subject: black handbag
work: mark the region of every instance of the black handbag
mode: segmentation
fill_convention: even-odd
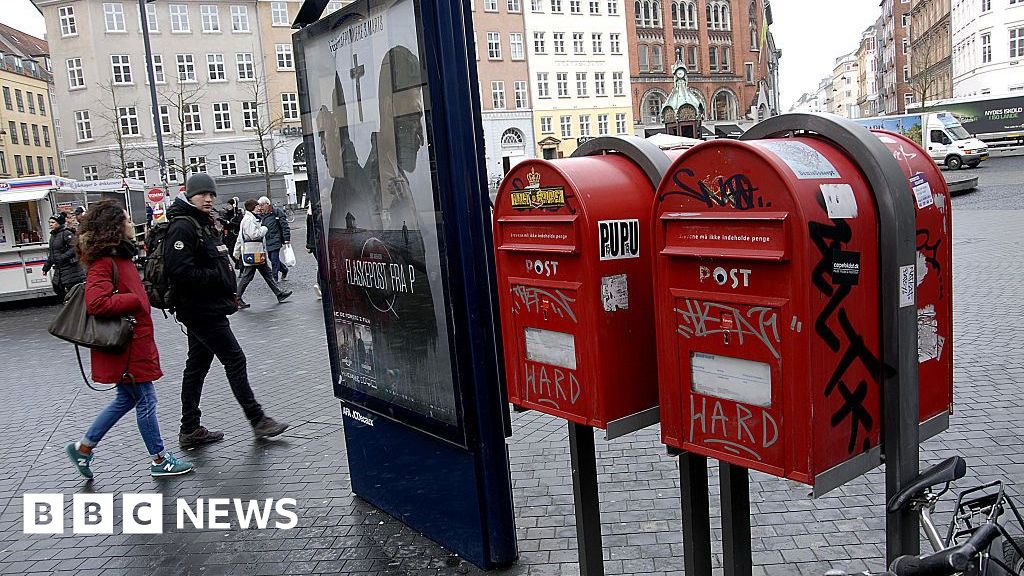
[[[97,317],[88,314],[85,301],[85,283],[83,282],[72,287],[67,294],[63,308],[50,324],[48,331],[56,337],[80,346],[112,353],[121,353],[132,340],[136,320],[132,316],[114,317]],[[111,258],[112,266],[113,294],[117,294],[118,274],[116,262]]]

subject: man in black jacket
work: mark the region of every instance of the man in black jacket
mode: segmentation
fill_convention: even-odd
[[[216,229],[211,215],[216,195],[216,186],[212,178],[203,172],[188,177],[184,194],[178,196],[166,213],[170,223],[165,241],[165,269],[173,289],[172,303],[179,319],[187,330],[189,349],[182,381],[182,422],[178,441],[184,449],[223,439],[223,433],[200,426],[200,399],[204,382],[215,356],[223,365],[233,393],[251,424],[257,439],[280,435],[288,426],[265,415],[261,406],[255,399],[248,380],[245,356],[232,331],[227,316],[237,311],[235,275],[228,251]]]

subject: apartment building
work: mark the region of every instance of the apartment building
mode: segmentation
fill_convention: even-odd
[[[524,6],[524,14],[536,151],[540,157],[555,158],[570,155],[580,143],[597,136],[633,133],[633,117],[631,96],[629,51],[627,31],[627,12],[622,0],[527,0],[530,6]]]
[[[45,18],[54,66],[54,82],[63,126],[62,141],[69,177],[89,180],[122,175],[158,184],[160,176],[155,130],[162,131],[170,185],[181,184],[191,171],[209,172],[229,194],[251,194],[255,186],[262,186],[265,172],[274,173],[272,195],[294,197],[294,155],[301,144],[293,56],[283,45],[290,44],[290,19],[297,12],[300,0],[234,0],[230,1],[159,0],[146,4],[145,15],[152,39],[154,76],[158,98],[157,121],[153,118],[138,2],[106,2],[99,0],[33,0]]]
[[[470,3],[473,15],[477,65],[482,112],[487,172],[490,180],[495,182],[519,162],[527,158],[535,157],[536,142],[529,84],[529,70],[527,58],[527,35],[525,25],[523,0],[476,0]]]
[[[832,77],[832,96],[830,112],[848,118],[856,118],[860,117],[859,101],[860,97],[859,70],[857,52],[855,51],[841,56],[836,59]]]
[[[778,65],[781,54],[770,31],[771,8],[760,0],[668,0],[664,4],[659,0],[637,0],[629,8],[629,40],[631,63],[632,98],[639,129],[646,133],[656,133],[662,130],[662,108],[673,87],[672,67],[678,57],[686,65],[688,83],[691,91],[704,106],[706,122],[734,122],[744,119],[755,120],[779,113],[778,92]]]
[[[910,50],[909,66],[910,70],[910,86],[914,96],[914,101],[926,105],[930,101],[952,97],[952,74],[951,57],[952,53],[951,6],[950,0],[912,0],[910,10],[910,26],[909,30]]]
[[[967,97],[991,95],[1019,94],[1024,92],[1024,0],[953,0],[951,8],[952,50],[952,71],[953,97]]]
[[[860,117],[871,117],[879,114],[879,93],[877,81],[877,44],[876,39],[877,33],[873,24],[862,33],[860,44],[856,53],[857,63],[859,96],[857,102]]]
[[[0,108],[0,178],[6,178],[39,175],[59,175],[60,168],[56,134],[53,121],[53,107],[50,97],[50,81],[48,50],[46,42],[0,23],[0,88],[3,98],[3,104]]]
[[[905,112],[907,104],[914,102],[914,95],[910,85],[911,70],[909,61],[910,47],[910,0],[881,0],[881,14],[878,24],[877,48],[879,67],[877,81],[880,88],[880,112],[884,114],[901,114]]]

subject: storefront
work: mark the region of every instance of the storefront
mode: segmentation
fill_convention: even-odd
[[[41,272],[47,257],[49,233],[46,220],[57,211],[57,194],[62,196],[61,203],[72,202],[76,194],[81,199],[81,194],[71,189],[72,180],[49,176],[0,180],[0,302],[52,295],[50,278]]]

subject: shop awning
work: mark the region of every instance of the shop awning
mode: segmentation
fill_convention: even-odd
[[[51,190],[47,188],[37,188],[35,189],[10,191],[6,192],[0,192],[0,203],[24,202],[38,200],[46,197]]]

